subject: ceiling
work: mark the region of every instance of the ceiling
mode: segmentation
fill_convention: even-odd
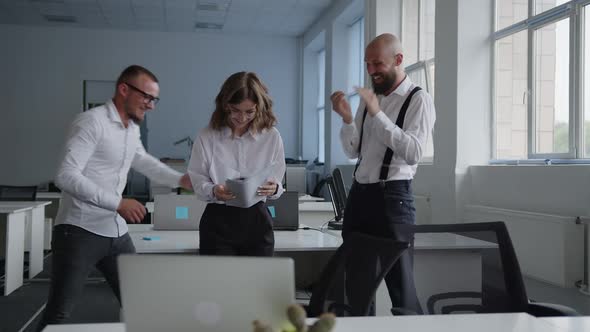
[[[298,36],[307,30],[330,4],[333,0],[0,0],[0,24],[71,27],[97,29],[176,32],[212,31],[232,33],[256,33],[285,36]]]

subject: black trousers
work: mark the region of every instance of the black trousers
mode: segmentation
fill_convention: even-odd
[[[118,255],[125,253],[135,253],[135,249],[129,233],[117,238],[112,238],[100,236],[73,225],[62,224],[54,227],[52,241],[52,266],[51,281],[47,305],[41,321],[37,328],[39,332],[48,324],[57,324],[64,323],[69,317],[82,292],[85,281],[94,266],[102,273],[121,304],[117,260]]]
[[[274,252],[274,235],[272,227],[272,219],[268,210],[264,202],[259,202],[249,208],[242,208],[229,206],[222,204],[208,204],[201,218],[199,230],[200,242],[200,255],[206,255],[262,256],[273,256]]]
[[[415,224],[415,211],[410,180],[401,180],[372,184],[360,184],[355,181],[351,188],[345,209],[342,236],[345,243],[347,239],[347,234],[353,231],[380,237],[386,237],[408,242],[412,245],[401,257],[386,276],[385,280],[392,303],[393,308],[398,307],[411,310],[417,313],[422,313],[417,297],[413,276],[413,235],[403,231],[402,224]],[[345,284],[348,301],[354,303],[356,296],[356,292],[362,284],[362,280],[355,280],[356,273],[348,273],[353,277],[346,279]],[[377,270],[378,258],[374,256],[374,259],[363,262],[365,268],[369,270]]]

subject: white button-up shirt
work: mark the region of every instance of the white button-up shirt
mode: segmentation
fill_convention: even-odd
[[[55,224],[70,224],[78,226],[98,235],[109,237],[119,237],[129,231],[125,221],[116,211],[122,198],[122,193],[127,181],[127,175],[131,167],[145,175],[153,181],[176,188],[182,175],[168,167],[146,152],[140,140],[140,128],[132,121],[127,122],[129,127],[125,128],[113,102],[109,100],[106,104],[80,114],[73,122],[65,147],[65,156],[60,166],[55,180],[56,184],[64,193]]]
[[[374,117],[367,113],[364,126],[361,151],[362,159],[355,175],[357,182],[365,184],[379,182],[380,171],[387,148],[391,148],[394,153],[390,166],[387,180],[406,180],[413,179],[418,165],[434,125],[436,116],[432,98],[426,91],[422,90],[414,94],[407,110],[404,123],[403,130],[395,124],[398,115],[405,100],[415,86],[407,75],[400,85],[391,93],[387,96],[378,95],[380,110]],[[350,158],[358,158],[358,147],[361,127],[365,104],[361,101],[354,120],[351,124],[344,123],[340,132],[340,138],[346,155]]]
[[[207,127],[200,132],[194,143],[188,168],[188,172],[192,182],[196,196],[203,201],[225,204],[225,202],[217,200],[213,193],[213,187],[218,184],[224,184],[227,179],[250,176],[267,167],[274,164],[270,179],[279,184],[278,192],[269,198],[274,199],[279,197],[284,190],[281,183],[286,169],[283,143],[280,134],[275,127],[258,133],[248,131],[239,137],[234,137],[230,128],[226,127],[219,131]]]

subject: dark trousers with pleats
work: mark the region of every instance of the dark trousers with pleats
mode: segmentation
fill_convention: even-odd
[[[222,255],[245,256],[273,256],[274,252],[274,235],[272,227],[272,219],[268,210],[264,202],[259,202],[249,208],[243,208],[211,203],[207,205],[201,219],[199,230],[200,247],[199,251],[201,255]]]
[[[351,188],[345,209],[342,236],[345,243],[349,232],[355,231],[379,237],[385,237],[408,242],[412,245],[400,258],[386,276],[385,280],[392,303],[393,308],[402,308],[421,314],[422,311],[417,298],[413,275],[413,234],[404,231],[403,225],[415,224],[415,211],[410,180],[397,180],[371,184],[360,184],[355,181]],[[345,283],[347,299],[353,303],[362,285],[362,280],[355,280],[355,273],[349,273],[353,278],[347,278]],[[378,259],[376,258],[363,261],[364,267],[355,267],[369,270],[377,270]]]

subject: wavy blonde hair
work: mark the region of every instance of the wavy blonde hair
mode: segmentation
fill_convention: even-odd
[[[229,120],[230,112],[228,105],[235,105],[240,103],[247,99],[256,104],[256,111],[253,119],[250,124],[250,129],[257,133],[263,130],[272,128],[277,122],[276,118],[272,110],[273,102],[266,87],[255,73],[251,72],[237,72],[228,77],[222,86],[220,91],[215,100],[215,110],[212,115],[209,125],[213,130],[220,130],[224,127],[229,127]]]

